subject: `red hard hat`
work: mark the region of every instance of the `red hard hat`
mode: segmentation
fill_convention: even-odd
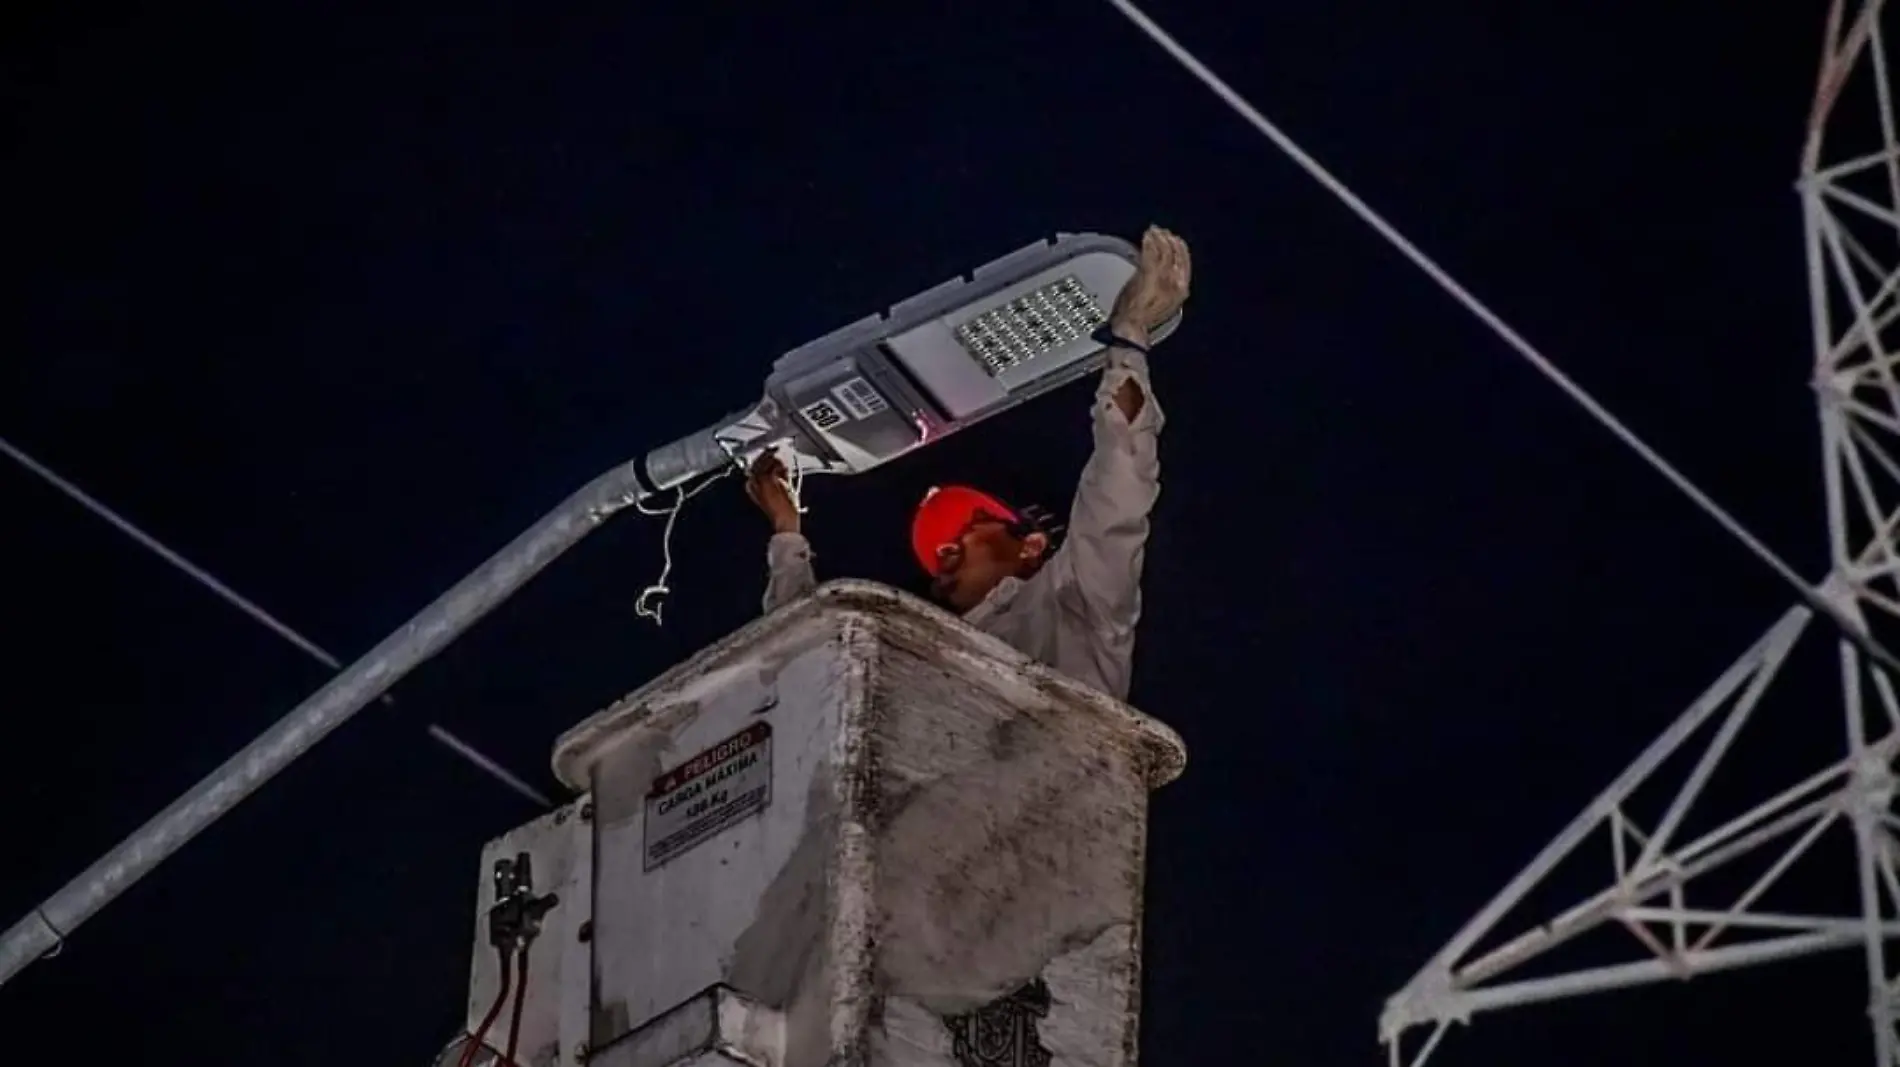
[[[911,535],[914,552],[925,571],[935,577],[938,571],[938,551],[941,546],[957,542],[965,530],[980,513],[1002,521],[1013,523],[1021,521],[1017,512],[999,500],[978,490],[962,486],[948,486],[930,489],[920,504],[913,519]]]

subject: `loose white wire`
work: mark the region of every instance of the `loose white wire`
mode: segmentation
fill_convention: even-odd
[[[214,577],[202,568],[192,563],[5,439],[0,437],[0,451],[206,588],[332,670],[340,670],[342,666],[338,659]],[[430,724],[429,731],[432,736],[523,796],[545,807],[553,806],[549,799],[531,786],[438,725]],[[384,694],[383,701],[393,704],[393,697]]]
[[[792,462],[790,478],[783,482],[796,512],[800,514],[806,514],[807,510],[802,500],[802,489],[806,471],[797,453],[792,451]]]
[[[636,600],[635,609],[637,615],[653,619],[656,626],[663,624],[662,611],[664,606],[656,600],[671,593],[668,583],[673,565],[671,544],[674,529],[681,509],[686,502],[710,485],[731,473],[735,467],[729,465],[722,468],[689,489],[683,486],[676,489],[674,501],[668,506],[660,509],[648,508],[643,502],[635,501],[636,508],[646,515],[667,515],[662,535],[663,566],[655,582],[643,589]]]
[[[1129,0],[1107,0],[1156,43],[1335,196],[1598,421],[1662,475],[1787,582],[1798,588],[1812,605],[1825,606],[1825,599],[1797,571],[1552,363],[1533,346],[1246,101]],[[1858,635],[1858,630],[1841,620],[1846,631]]]
[[[644,589],[636,600],[635,609],[637,615],[653,619],[656,626],[663,624],[662,613],[663,605],[655,603],[655,599],[671,593],[668,583],[673,565],[671,546],[672,535],[679,512],[685,502],[712,483],[734,472],[750,474],[743,460],[744,443],[723,438],[715,438],[728,457],[730,463],[690,489],[678,488],[673,502],[665,508],[650,508],[638,499],[634,502],[636,509],[650,516],[666,515],[667,519],[662,534],[663,567],[656,581]],[[781,480],[796,511],[804,515],[808,510],[802,500],[802,489],[807,470],[800,456],[795,450],[786,449],[791,458],[790,475]],[[824,467],[812,468],[811,473],[824,473]]]

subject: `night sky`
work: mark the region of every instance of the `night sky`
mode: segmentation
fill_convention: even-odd
[[[1142,1048],[1146,1063],[1376,1064],[1380,1004],[1792,601],[1778,581],[1104,3],[1031,4],[731,5],[465,5],[453,16],[344,4],[11,12],[1,38],[9,307],[0,347],[0,433],[346,660],[363,652],[595,473],[752,401],[777,354],[1057,230],[1135,234],[1154,220],[1191,241],[1198,271],[1185,325],[1153,364],[1169,423],[1132,701],[1185,736],[1190,767],[1154,804]],[[1824,4],[1260,4],[1153,0],[1151,14],[1803,571],[1819,576],[1826,550],[1795,175],[1824,21]],[[62,954],[0,988],[0,1032],[20,1062],[422,1065],[458,1031],[484,842],[537,811],[426,737],[437,721],[553,792],[546,754],[560,731],[757,614],[768,528],[732,480],[693,501],[680,519],[665,627],[632,611],[660,564],[660,522],[630,515],[611,525],[78,932]],[[0,461],[5,633],[0,925],[11,922],[323,682],[327,671],[23,470]],[[1712,1063],[1778,1045],[1782,1062],[1860,1064],[1869,1056],[1862,959],[1851,954],[1476,1019],[1433,1058],[1444,1065]],[[920,590],[904,537],[911,504],[934,481],[965,480],[1013,498],[1064,504],[1087,448],[1087,391],[1077,386],[868,476],[808,488],[820,576],[856,575]],[[1812,643],[1718,796],[1756,800],[1839,756],[1841,725],[1826,641]],[[1845,847],[1793,891],[1852,907]],[[1601,847],[1571,889],[1596,890],[1610,873]]]

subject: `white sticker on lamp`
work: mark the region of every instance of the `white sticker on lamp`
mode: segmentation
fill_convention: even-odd
[[[888,409],[888,404],[872,384],[863,377],[853,377],[843,382],[830,391],[844,406],[854,419],[867,419]]]
[[[831,399],[825,398],[807,405],[800,409],[801,414],[816,430],[827,431],[846,421],[846,416]]]

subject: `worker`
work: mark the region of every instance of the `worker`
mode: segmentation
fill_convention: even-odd
[[[1187,243],[1166,229],[1151,226],[1143,236],[1137,271],[1117,296],[1107,323],[1108,357],[1093,403],[1093,451],[1082,472],[1064,531],[1043,511],[1013,507],[976,489],[958,486],[931,490],[920,504],[912,524],[912,548],[931,579],[932,596],[971,623],[1038,661],[1123,700],[1129,693],[1135,630],[1141,614],[1140,583],[1152,509],[1159,493],[1158,436],[1165,421],[1150,384],[1147,356],[1152,330],[1174,316],[1188,297],[1191,272]],[[813,590],[812,554],[780,460],[770,451],[752,465],[746,492],[772,523],[764,607],[767,613]]]

